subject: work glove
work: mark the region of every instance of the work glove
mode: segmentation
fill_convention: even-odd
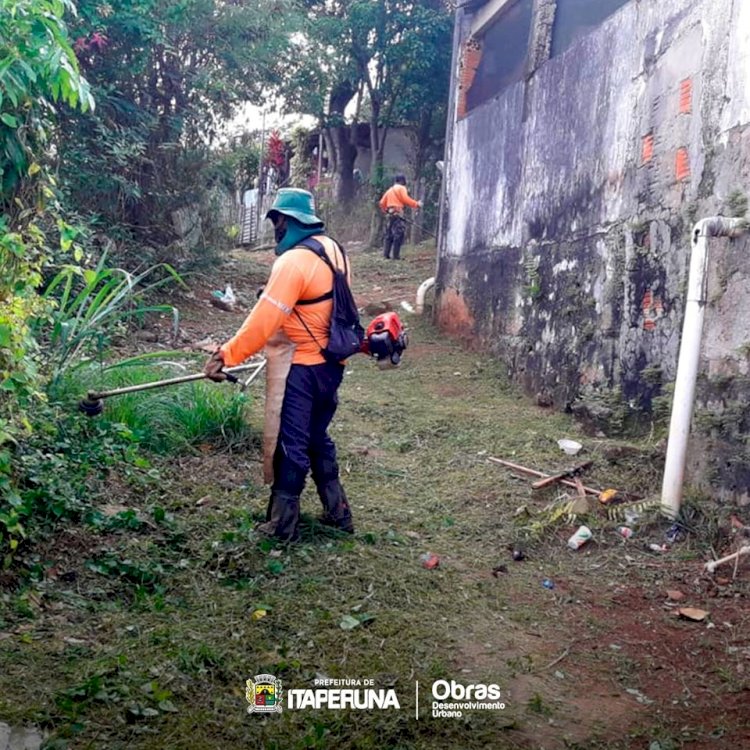
[[[207,378],[216,382],[222,382],[227,379],[227,374],[221,371],[225,364],[221,352],[217,349],[211,356],[206,363],[204,367],[204,372]]]

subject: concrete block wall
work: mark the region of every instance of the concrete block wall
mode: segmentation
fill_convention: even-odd
[[[743,215],[750,185],[750,2],[726,0],[632,0],[559,56],[548,58],[556,0],[536,0],[526,77],[472,110],[466,110],[466,91],[481,60],[481,39],[471,38],[472,24],[486,3],[457,10],[454,44],[453,116],[449,124],[440,232],[436,317],[441,326],[475,346],[492,350],[507,363],[510,375],[533,393],[546,392],[558,408],[572,409],[595,430],[613,433],[625,425],[665,416],[679,348],[692,223],[706,215]],[[750,450],[745,446],[750,416],[750,319],[748,239],[712,241],[710,276],[713,291],[706,317],[701,380],[692,447],[693,482],[729,497],[750,498]]]

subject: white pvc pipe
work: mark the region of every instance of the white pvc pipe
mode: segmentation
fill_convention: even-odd
[[[703,322],[707,298],[708,238],[719,236],[737,236],[745,230],[745,220],[714,217],[701,220],[694,226],[692,234],[692,246],[685,313],[675,384],[661,497],[662,512],[670,518],[676,519],[681,506],[689,433],[692,418],[699,361]]]
[[[435,285],[435,277],[430,277],[423,282],[418,288],[416,298],[416,314],[421,315],[424,310],[424,302],[426,293]]]
[[[708,573],[713,573],[717,567],[732,561],[737,561],[741,557],[750,554],[750,546],[743,546],[734,553],[715,561],[711,561],[705,564],[704,568]]]

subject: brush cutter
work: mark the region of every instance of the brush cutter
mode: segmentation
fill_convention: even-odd
[[[90,417],[96,416],[102,413],[104,399],[116,396],[201,380],[207,377],[203,372],[190,375],[183,376],[101,392],[89,391],[85,399],[81,400],[78,405],[79,410]],[[266,364],[266,360],[237,366],[223,370],[229,382],[241,384],[241,390],[245,390],[256,378],[264,368]],[[244,381],[237,377],[237,373],[241,373],[249,370],[253,371],[248,378]]]
[[[376,317],[367,328],[366,335],[361,349],[362,353],[372,356],[377,362],[381,369],[398,366],[401,360],[401,356],[408,345],[408,337],[404,326],[398,315],[394,312],[386,312]]]

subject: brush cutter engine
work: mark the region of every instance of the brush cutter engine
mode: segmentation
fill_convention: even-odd
[[[363,352],[375,358],[379,365],[384,368],[397,366],[400,362],[403,351],[407,348],[408,338],[403,325],[398,315],[394,312],[386,312],[376,317],[367,328],[365,340],[363,346]]]

